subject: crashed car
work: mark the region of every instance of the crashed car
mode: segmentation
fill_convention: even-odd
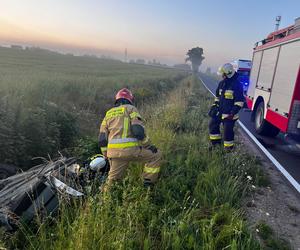
[[[14,230],[17,226],[20,220],[29,222],[33,220],[36,215],[53,215],[58,210],[60,201],[62,197],[70,199],[74,199],[84,197],[86,193],[86,188],[90,182],[97,179],[99,183],[103,183],[109,170],[109,165],[102,155],[97,155],[92,157],[81,165],[77,164],[76,158],[63,158],[33,167],[27,171],[14,175],[0,181],[0,225],[7,230]]]

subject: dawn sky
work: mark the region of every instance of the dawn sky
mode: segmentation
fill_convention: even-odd
[[[195,46],[203,47],[206,58],[203,67],[210,66],[214,68],[225,62],[240,58],[251,59],[252,47],[255,42],[262,39],[269,33],[274,30],[275,18],[278,14],[282,16],[281,28],[293,24],[296,17],[300,17],[300,0],[256,0],[242,1],[234,0],[230,1],[212,0],[153,0],[149,1],[129,0],[97,0],[0,0],[1,15],[0,20],[0,44],[23,44],[39,46],[66,52],[104,54],[123,59],[125,47],[128,49],[128,58],[156,59],[167,64],[183,63],[187,50]]]

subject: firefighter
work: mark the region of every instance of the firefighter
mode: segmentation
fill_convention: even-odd
[[[231,151],[234,146],[234,127],[235,123],[238,119],[238,113],[244,104],[243,88],[242,84],[238,80],[238,75],[235,71],[232,64],[227,63],[220,67],[218,73],[222,76],[223,80],[219,83],[217,88],[216,93],[215,101],[211,108],[209,112],[209,116],[211,117],[209,124],[210,140],[213,148],[214,147],[221,144],[222,138],[220,131],[220,126],[222,122],[224,131],[223,139],[223,143],[225,151]]]
[[[106,114],[101,124],[99,138],[99,145],[104,156],[108,158],[110,165],[110,170],[108,174],[108,179],[105,186],[104,191],[108,189],[114,182],[122,179],[130,162],[141,162],[145,163],[143,173],[144,187],[152,186],[157,181],[160,170],[161,158],[161,154],[157,148],[151,142],[145,131],[144,122],[136,107],[133,104],[134,98],[132,92],[123,87],[115,96],[115,106],[105,113]]]

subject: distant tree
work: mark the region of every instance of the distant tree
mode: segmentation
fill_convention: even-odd
[[[135,60],[134,59],[130,59],[129,62],[129,63],[134,64],[135,62]]]
[[[203,48],[197,47],[196,47],[189,50],[186,55],[189,56],[186,58],[186,62],[189,61],[192,63],[192,71],[195,73],[197,73],[201,64],[205,57],[203,55]]]
[[[12,45],[10,46],[12,49],[23,50],[23,47],[19,45]]]
[[[138,64],[145,64],[145,60],[143,59],[137,59],[136,62]]]

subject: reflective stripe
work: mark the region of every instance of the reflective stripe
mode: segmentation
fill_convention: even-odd
[[[108,149],[126,148],[139,146],[139,143],[137,139],[135,138],[122,138],[118,139],[113,139],[109,141],[108,145]]]
[[[136,118],[140,118],[141,120],[141,117],[139,113],[137,112],[132,112],[130,115],[131,120],[132,119]]]
[[[135,142],[139,141],[135,138],[120,138],[118,139],[111,139],[109,142],[109,144],[118,144],[130,142]]]
[[[219,98],[217,96],[214,100],[215,102],[219,102]]]
[[[107,124],[105,119],[104,119],[101,124],[101,126],[104,126],[105,128],[106,124]]]
[[[124,117],[123,131],[122,138],[126,138],[128,134],[129,120],[129,118],[128,117]]]
[[[224,119],[228,117],[229,116],[231,115],[229,114],[222,114],[222,119]],[[235,120],[239,118],[239,115],[237,114],[233,116],[233,120]]]
[[[101,148],[101,152],[106,152],[107,151],[107,147],[101,147],[100,150]]]
[[[244,105],[244,102],[240,101],[242,102],[235,102],[234,105],[241,107],[245,106]]]
[[[117,143],[113,144],[109,143],[108,145],[108,149],[116,149],[127,148],[139,146],[139,143],[137,142],[125,142],[123,143]]]
[[[226,99],[234,99],[233,92],[232,90],[226,90],[225,93],[226,94],[224,94]]]
[[[117,107],[110,109],[106,114],[105,120],[113,118],[115,117],[124,115],[125,111],[125,107]]]
[[[219,89],[219,94],[221,97],[222,91],[222,89]]]
[[[210,140],[220,140],[221,138],[221,134],[210,134]]]
[[[234,141],[224,141],[224,147],[230,147],[234,146]]]
[[[155,173],[159,173],[160,171],[160,167],[154,167],[156,168],[152,167],[151,168],[149,167],[144,167],[144,173],[155,174]]]

